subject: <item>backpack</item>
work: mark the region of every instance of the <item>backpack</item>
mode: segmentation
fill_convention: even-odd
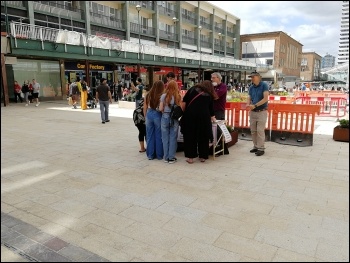
[[[183,115],[183,111],[181,107],[181,106],[174,104],[173,104],[171,108],[170,117],[171,119],[175,120],[179,120]]]
[[[145,123],[145,118],[143,112],[143,104],[144,100],[142,98],[139,105],[134,111],[133,114],[133,120],[135,125],[142,123],[140,124]]]
[[[78,92],[78,87],[76,83],[74,82],[72,83],[71,84],[69,90],[69,94],[72,95],[76,95]]]

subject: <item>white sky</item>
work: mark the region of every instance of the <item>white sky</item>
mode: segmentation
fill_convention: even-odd
[[[315,52],[321,56],[325,56],[327,53],[336,57],[338,56],[338,46],[339,42],[342,1],[251,1],[247,2],[239,1],[208,1],[212,4],[218,6],[233,15],[241,19],[241,35],[248,34],[278,31],[282,31],[288,34],[303,45],[303,52]]]

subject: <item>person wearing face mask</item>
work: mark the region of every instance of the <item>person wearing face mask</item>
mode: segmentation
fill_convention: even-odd
[[[227,88],[226,84],[222,83],[222,77],[220,73],[216,72],[215,72],[211,74],[211,81],[218,99],[214,100],[213,103],[214,112],[216,120],[225,120],[225,109],[227,92]],[[230,154],[229,153],[227,143],[224,144],[224,154]],[[222,132],[218,127],[217,132],[217,138],[219,138]],[[222,145],[219,143],[216,148],[217,149],[221,149]],[[212,148],[213,146],[210,147],[210,151],[212,154]],[[223,154],[221,151],[217,156],[221,155]]]

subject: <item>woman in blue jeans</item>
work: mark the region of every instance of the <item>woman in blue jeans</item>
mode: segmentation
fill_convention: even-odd
[[[164,162],[169,163],[174,163],[177,159],[176,160],[175,155],[177,148],[177,139],[179,124],[178,120],[171,119],[170,116],[171,109],[174,104],[180,106],[181,102],[181,96],[179,92],[178,85],[175,81],[171,80],[167,86],[166,93],[162,94],[160,100],[160,104],[159,111],[163,112],[161,120],[161,124],[162,138],[164,154]]]
[[[156,81],[147,95],[146,95],[144,103],[144,115],[146,119],[145,121],[146,129],[146,140],[147,146],[146,153],[149,160],[152,160],[156,158],[159,160],[163,160],[163,148],[161,132],[161,120],[162,114],[159,109],[160,98],[164,91],[164,83],[161,81]]]

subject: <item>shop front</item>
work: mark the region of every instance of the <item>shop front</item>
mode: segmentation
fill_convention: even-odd
[[[13,78],[22,86],[25,80],[31,83],[34,78],[40,85],[39,97],[42,98],[48,97],[46,98],[62,97],[61,83],[60,76],[60,67],[58,61],[37,60],[31,59],[22,59],[18,58],[16,64],[12,64]],[[13,95],[13,89],[9,88],[9,94],[11,91]],[[8,95],[11,97],[11,94]]]
[[[114,80],[114,76],[113,69],[114,71],[114,66],[110,64],[94,63],[89,63],[89,82],[90,86],[94,89],[101,84],[100,83],[101,78],[105,78],[107,80],[107,84],[111,87],[113,84]]]
[[[70,83],[75,82],[78,76],[81,80],[82,79],[86,78],[86,66],[85,61],[71,62],[67,62],[67,60],[64,64],[65,70],[65,80]]]

